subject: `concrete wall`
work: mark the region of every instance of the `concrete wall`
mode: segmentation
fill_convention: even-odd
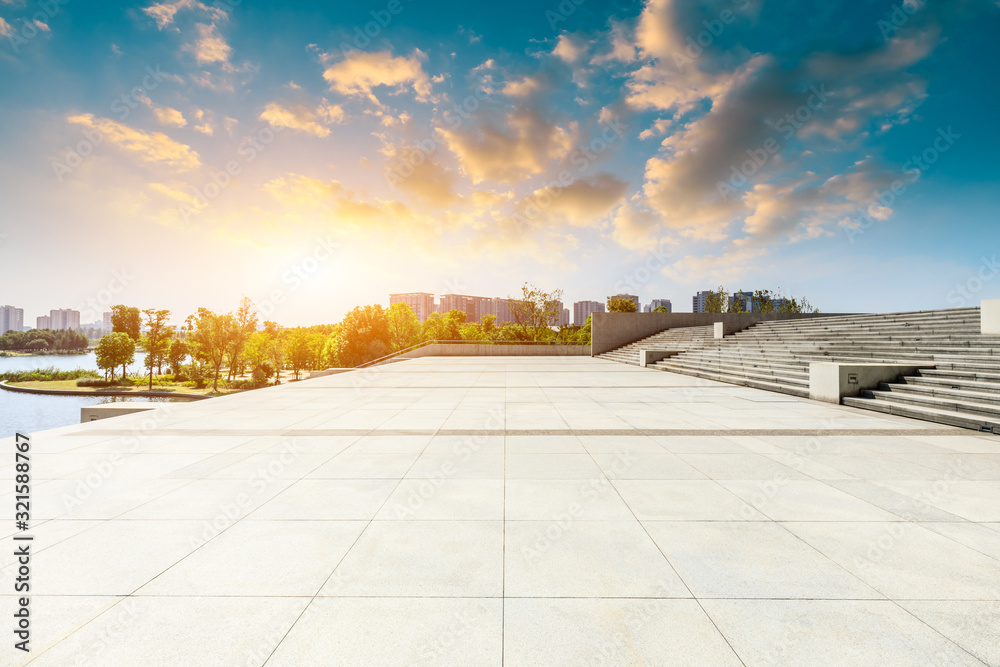
[[[982,300],[981,305],[981,334],[989,334],[1000,335],[1000,299],[992,299],[990,300]]]
[[[596,355],[641,339],[669,328],[708,326],[718,322],[724,323],[724,334],[729,335],[763,321],[776,321],[794,319],[808,319],[818,317],[828,317],[843,314],[813,313],[790,314],[770,313],[592,313],[592,353]]]
[[[425,346],[399,356],[400,359],[416,358],[430,356],[591,356],[590,346],[582,345],[527,345],[511,344],[507,345],[473,344],[459,344],[438,343]]]
[[[844,396],[858,396],[862,390],[876,388],[883,382],[891,382],[904,375],[915,375],[919,368],[935,368],[934,364],[915,365],[911,364],[859,364],[824,362],[814,362],[810,364],[809,381],[810,385],[809,394],[810,399],[839,404]]]
[[[158,404],[131,402],[104,404],[81,407],[81,423],[84,423],[96,420],[154,410],[160,405]]]

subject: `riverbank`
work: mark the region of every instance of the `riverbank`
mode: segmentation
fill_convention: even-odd
[[[241,390],[232,390],[213,394],[210,387],[201,390],[193,388],[186,388],[182,391],[169,387],[164,387],[151,391],[138,388],[123,387],[119,388],[79,388],[75,386],[75,381],[42,381],[11,383],[6,381],[0,382],[0,389],[15,392],[48,395],[75,396],[111,396],[126,397],[171,398],[197,400],[215,397],[231,393],[237,393]]]

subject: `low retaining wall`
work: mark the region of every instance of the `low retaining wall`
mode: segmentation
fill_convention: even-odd
[[[138,413],[156,409],[160,406],[158,404],[131,402],[130,402],[81,407],[81,423],[85,423],[102,419]]]
[[[592,334],[592,354],[597,355],[641,339],[667,329],[687,327],[708,326],[718,322],[722,323],[724,335],[730,335],[760,322],[839,316],[844,313],[641,313],[593,313],[591,322]]]
[[[397,359],[407,359],[431,356],[591,356],[591,346],[583,345],[535,345],[507,344],[498,345],[484,344],[460,344],[434,343],[400,355]]]
[[[213,397],[199,394],[191,394],[176,392],[152,391],[131,391],[97,390],[92,391],[76,390],[55,390],[12,386],[3,381],[0,385],[0,389],[14,392],[53,395],[76,396],[110,396],[133,397],[149,397],[178,398],[195,400],[208,399]]]

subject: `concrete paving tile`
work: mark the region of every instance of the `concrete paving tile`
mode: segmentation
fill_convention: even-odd
[[[436,479],[426,479],[408,478],[401,482],[376,516],[375,520],[407,521],[412,520],[485,520],[502,521],[504,517],[504,480]]]
[[[485,598],[409,598],[316,598],[309,606],[267,663],[268,667],[311,665],[414,665],[418,664],[497,665],[502,664],[502,600]]]
[[[778,525],[764,522],[669,522],[643,521],[644,525],[676,571],[696,597],[753,598],[794,598],[863,599],[884,597],[870,587]]]
[[[628,506],[640,521],[660,520],[675,521],[765,521],[769,519],[719,483],[711,480],[615,480],[614,485]]]
[[[635,521],[581,521],[568,514],[560,519],[544,521],[511,521],[506,524],[504,593],[512,597],[691,597],[689,593],[640,524]]]
[[[268,519],[307,520],[371,520],[399,483],[396,479],[304,479],[295,482],[248,515],[255,520]]]
[[[594,665],[601,664],[738,666],[742,664],[695,600],[667,599],[595,599],[509,598],[504,601],[504,665]]]
[[[510,479],[506,480],[505,503],[505,516],[507,521],[534,520],[555,520],[561,515],[568,515],[583,520],[633,520],[633,515],[609,481],[603,478],[588,480],[534,479]]]
[[[901,521],[901,517],[890,513],[820,481],[775,479],[762,481],[721,480],[719,484],[771,519],[777,521]]]
[[[745,665],[795,665],[824,667],[831,664],[873,667],[923,665],[980,665],[979,661],[889,601],[865,600],[734,600],[713,599],[701,601],[705,610],[739,656]]]
[[[886,523],[864,522],[836,523],[790,523],[781,524],[806,542],[886,596],[895,599],[935,599],[1000,600],[1000,562],[914,523]]]
[[[503,594],[503,523],[499,521],[379,521],[370,523],[319,594],[331,596],[432,596],[494,597]]]
[[[259,598],[244,597],[131,597],[109,609],[65,640],[39,656],[32,664],[57,667],[76,664],[172,666],[177,665],[232,665],[263,664],[307,604],[308,599],[275,597]]]
[[[367,525],[364,521],[320,521],[244,520],[234,525],[141,588],[137,595],[224,596],[314,596]]]

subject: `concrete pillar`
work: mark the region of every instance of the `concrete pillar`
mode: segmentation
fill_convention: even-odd
[[[981,300],[981,334],[989,334],[1000,335],[1000,299]]]
[[[722,322],[714,322],[714,339],[720,339],[724,338],[725,328],[725,324]]]

